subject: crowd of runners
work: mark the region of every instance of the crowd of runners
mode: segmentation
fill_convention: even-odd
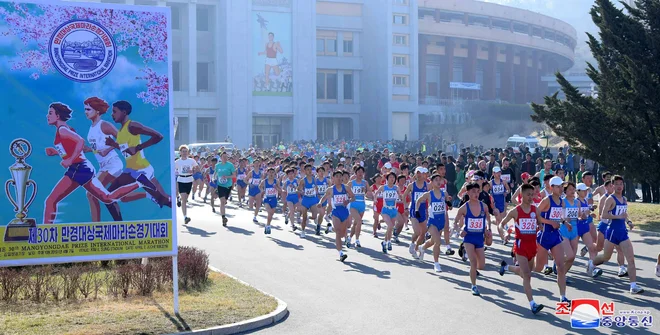
[[[628,217],[624,177],[606,172],[597,177],[589,171],[582,171],[578,183],[548,159],[537,173],[513,174],[507,150],[500,150],[498,160],[494,150],[476,158],[471,153],[462,167],[465,179],[447,180],[448,166],[458,171],[456,160],[441,153],[430,156],[393,153],[386,147],[379,151],[375,171],[368,174],[363,151],[319,156],[312,152],[293,152],[282,147],[269,150],[202,152],[191,153],[187,146],[181,146],[175,165],[177,177],[177,206],[181,208],[185,224],[191,224],[186,205],[189,201],[208,202],[215,214],[217,199],[223,226],[228,226],[227,202],[232,201],[252,214],[254,223],[259,223],[259,212],[266,211],[264,234],[270,235],[275,215],[284,217],[284,223],[304,239],[309,232],[318,235],[334,233],[336,251],[340,262],[347,260],[349,248],[362,248],[362,225],[367,219],[373,222],[371,234],[380,241],[379,249],[386,255],[398,243],[402,231],[412,229],[412,241],[408,247],[411,257],[423,262],[427,249],[431,249],[435,272],[441,272],[440,253],[455,255],[451,240],[459,241],[458,256],[470,265],[469,275],[472,295],[480,295],[476,280],[485,266],[485,254],[496,233],[503,244],[511,246],[511,259],[502,259],[498,274],[511,273],[521,277],[531,310],[535,315],[545,306],[534,301],[531,283],[532,271],[556,276],[560,302],[571,304],[566,292],[566,276],[577,256],[588,258],[586,273],[594,279],[604,273],[598,266],[610,260],[616,250],[619,277],[629,277],[631,295],[645,292],[636,282],[635,253],[627,231],[635,227]],[[451,220],[448,211],[457,207],[456,216]],[[660,254],[655,274],[660,276]],[[373,214],[365,217],[369,205]],[[596,184],[597,178],[602,178],[601,186]]]

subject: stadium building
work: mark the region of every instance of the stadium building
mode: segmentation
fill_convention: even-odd
[[[270,146],[281,141],[350,138],[373,139],[416,139],[433,132],[437,126],[466,122],[469,100],[480,100],[501,104],[521,104],[542,100],[549,90],[547,78],[557,71],[565,71],[573,66],[577,32],[569,24],[548,16],[517,8],[469,0],[119,0],[97,2],[170,7],[172,11],[174,112],[179,121],[176,144],[223,141],[228,135],[237,146]]]

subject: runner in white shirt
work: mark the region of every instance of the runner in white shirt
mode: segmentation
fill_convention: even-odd
[[[122,173],[124,167],[121,159],[113,147],[106,145],[105,139],[108,137],[116,138],[118,131],[112,123],[105,121],[101,119],[102,115],[106,113],[109,108],[109,104],[105,101],[97,97],[90,97],[84,101],[84,108],[86,117],[92,122],[87,137],[87,141],[89,145],[84,147],[84,152],[90,152],[94,153],[96,159],[99,164],[99,168],[96,173],[96,177],[106,188],[114,181],[116,177]],[[98,200],[87,191],[87,197],[89,202],[91,218],[92,222],[100,222],[100,205]],[[147,193],[141,192],[133,192],[121,199],[122,202],[132,201],[144,198]],[[121,221],[121,216],[118,210],[113,209],[116,207],[107,207],[110,213],[115,221]]]
[[[179,149],[181,157],[179,160],[175,161],[175,173],[177,177],[177,183],[179,192],[181,199],[181,206],[184,219],[184,224],[188,224],[191,220],[187,215],[187,202],[189,194],[191,193],[194,180],[193,173],[198,164],[195,160],[189,157],[189,148],[183,144]]]

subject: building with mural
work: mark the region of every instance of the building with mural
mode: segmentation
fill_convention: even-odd
[[[270,146],[280,141],[347,138],[382,139],[415,139],[430,133],[436,123],[459,123],[465,120],[465,103],[473,100],[517,104],[539,101],[549,92],[547,77],[558,71],[566,71],[573,66],[577,32],[569,24],[548,16],[512,7],[470,0],[170,0],[104,0],[100,2],[171,7],[173,35],[173,77],[175,113],[179,121],[176,143],[215,142],[229,138],[239,146]]]

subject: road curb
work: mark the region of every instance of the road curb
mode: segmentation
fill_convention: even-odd
[[[255,289],[262,293],[275,299],[278,303],[277,308],[271,313],[251,319],[231,324],[203,329],[172,334],[175,335],[222,335],[235,334],[273,325],[281,321],[288,313],[288,305],[283,301],[237,278],[214,267],[209,266],[210,270],[216,272],[221,273],[239,282],[244,285]]]

